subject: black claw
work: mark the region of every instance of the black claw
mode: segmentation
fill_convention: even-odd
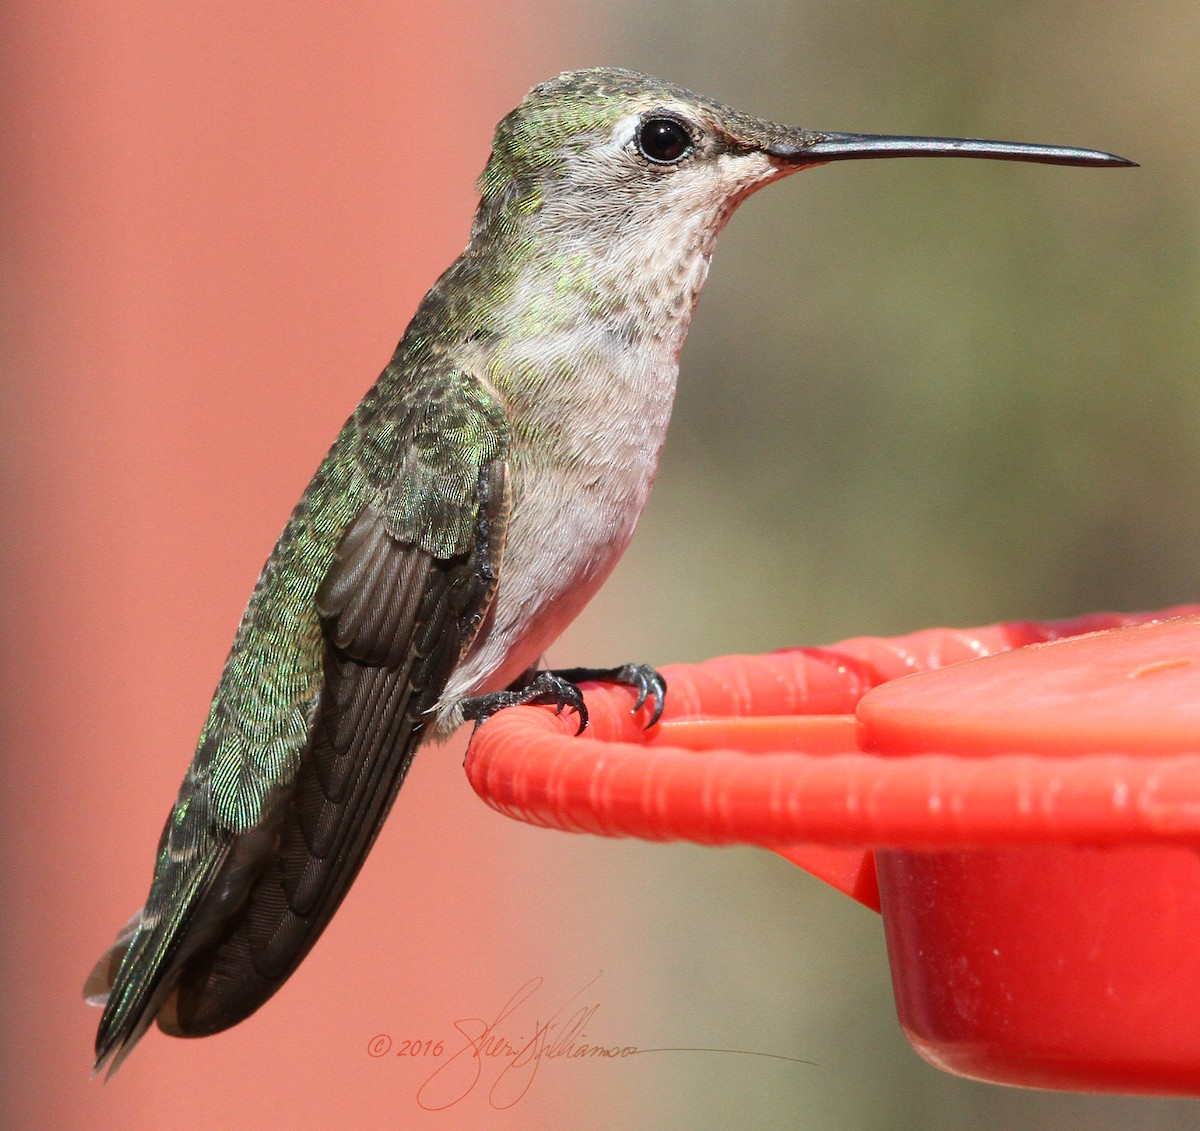
[[[465,700],[463,704],[464,719],[475,721],[476,729],[496,712],[511,706],[535,703],[554,704],[556,716],[569,707],[579,717],[578,735],[588,726],[588,711],[578,683],[591,681],[615,683],[633,688],[637,691],[633,714],[652,701],[652,710],[645,729],[655,726],[663,714],[667,685],[661,674],[649,665],[627,664],[616,668],[579,668],[529,673],[508,689]]]
[[[497,712],[511,706],[535,703],[554,704],[556,715],[560,715],[568,707],[577,713],[579,720],[577,734],[581,734],[588,724],[588,712],[581,692],[575,684],[557,673],[545,671],[537,673],[531,681],[519,689],[509,689],[465,700],[463,704],[464,719],[475,721],[476,729]]]
[[[581,691],[575,684],[562,678],[551,672],[541,672],[535,679],[530,689],[543,685],[543,689],[538,692],[533,700],[554,703],[556,716],[561,715],[564,709],[569,708],[575,711],[579,720],[577,735],[582,733],[588,724],[588,711]]]
[[[646,729],[654,726],[660,719],[664,710],[667,685],[665,680],[657,670],[647,665],[630,663],[619,667],[605,669],[593,668],[557,669],[554,674],[573,685],[588,681],[610,682],[634,688],[637,692],[637,697],[633,710],[634,714],[652,700],[653,705]]]

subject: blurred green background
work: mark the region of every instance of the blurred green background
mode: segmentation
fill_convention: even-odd
[[[920,1062],[896,1028],[879,919],[766,852],[596,841],[527,829],[488,813],[462,782],[458,748],[422,759],[352,898],[290,987],[248,1024],[209,1042],[145,1041],[114,1086],[84,1090],[93,1021],[75,997],[88,964],[142,896],[154,844],[252,578],[316,460],[382,363],[422,290],[463,243],[491,126],[533,83],[569,67],[609,63],[647,70],[762,116],[830,130],[979,136],[1100,147],[1142,162],[1139,170],[1096,171],[981,162],[864,162],[811,170],[749,201],[723,235],[684,357],[677,409],[655,493],[631,549],[604,591],[549,655],[557,663],[675,662],[922,628],[1161,606],[1198,599],[1200,207],[1200,7],[1182,3],[649,2],[257,5],[252,9],[109,1],[0,15],[11,64],[35,60],[45,80],[8,78],[14,174],[6,183],[6,487],[3,820],[8,1085],[13,1126],[337,1126],[393,1117],[391,1125],[942,1131],[1181,1129],[1200,1126],[1196,1102],[1032,1093],[958,1081]],[[423,982],[447,998],[487,977],[512,990],[532,972],[573,991],[602,967],[605,1032],[635,1044],[739,1048],[813,1060],[816,1067],[699,1053],[552,1075],[511,1111],[467,1107],[429,1117],[359,1054],[379,1008],[400,1017]],[[132,152],[144,198],[132,205],[105,171]],[[96,484],[108,474],[137,513],[114,518]],[[49,177],[50,155],[67,150],[91,172]],[[64,420],[85,454],[67,468]],[[35,118],[61,94],[74,116]],[[37,227],[58,205],[74,226]],[[203,224],[163,250],[201,206]],[[456,906],[473,926],[444,926]]]

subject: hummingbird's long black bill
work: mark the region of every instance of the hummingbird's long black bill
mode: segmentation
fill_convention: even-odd
[[[794,164],[823,163],[842,160],[910,157],[953,157],[1019,161],[1066,165],[1102,167],[1136,167],[1137,163],[1110,153],[1085,149],[978,139],[922,137],[838,133],[814,133],[810,144],[783,142],[766,147],[768,156]]]

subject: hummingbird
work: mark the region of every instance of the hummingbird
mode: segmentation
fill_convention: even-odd
[[[1098,151],[997,141],[823,132],[758,119],[667,82],[626,70],[599,68],[565,73],[535,87],[496,129],[468,245],[423,299],[385,370],[347,421],[287,522],[250,596],[189,767],[160,839],[148,898],[97,964],[83,991],[102,1010],[94,1071],[115,1070],[153,1021],[170,1036],[197,1037],[227,1029],[255,1012],[294,972],[339,907],[380,831],[417,749],[514,703],[543,702],[587,716],[578,683],[593,678],[631,685],[652,726],[662,712],[666,683],[647,665],[542,672],[539,658],[602,585],[630,541],[654,479],[675,395],[679,356],[719,233],[739,203],[768,184],[827,162],[874,158],[963,157],[1111,167],[1135,163]]]

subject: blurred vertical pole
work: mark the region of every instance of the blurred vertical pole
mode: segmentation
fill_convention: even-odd
[[[204,1103],[227,1103],[243,1082],[218,1070],[248,1044],[147,1040],[114,1088],[85,1084],[95,1018],[77,997],[88,966],[145,894],[158,832],[191,751],[225,652],[259,566],[328,442],[384,363],[421,294],[464,244],[492,124],[540,74],[528,27],[539,20],[532,4],[498,6],[474,0],[445,7],[368,0],[346,6],[303,0],[242,6],[99,0],[91,3],[7,6],[0,18],[0,71],[4,113],[3,208],[3,579],[2,781],[4,1070],[7,1126],[181,1126],[182,1072],[195,1065],[223,1083]],[[255,1103],[287,1126],[289,1078],[313,1074],[295,1048],[247,1093],[244,1126],[256,1125]],[[390,885],[444,882],[400,867]],[[542,30],[536,52],[556,50]]]

